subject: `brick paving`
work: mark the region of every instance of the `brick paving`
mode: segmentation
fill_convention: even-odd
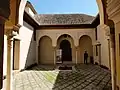
[[[99,66],[94,65],[90,65],[78,64],[80,65],[76,65],[72,66],[75,68],[72,70],[59,70],[54,68],[56,67],[51,66],[39,65],[31,68],[31,69],[23,71],[19,73],[18,73],[14,76],[13,85],[13,90],[112,90],[111,87],[111,78],[110,71],[104,69],[99,67]]]

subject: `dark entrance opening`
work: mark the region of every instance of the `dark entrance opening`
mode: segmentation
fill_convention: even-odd
[[[71,52],[72,48],[71,50],[71,45],[69,41],[67,40],[63,40],[60,44],[60,49],[62,49],[62,62],[65,61],[72,61],[72,57]]]

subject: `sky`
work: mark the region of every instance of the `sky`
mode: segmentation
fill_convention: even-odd
[[[96,16],[98,12],[98,7],[96,1],[97,0],[29,0],[34,7],[35,9],[38,13],[39,14],[68,14],[73,13],[77,14],[78,13],[82,14],[86,14],[94,16]]]

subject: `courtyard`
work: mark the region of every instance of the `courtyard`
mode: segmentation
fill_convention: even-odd
[[[58,67],[60,66],[44,65],[38,65],[28,69],[20,72],[14,75],[13,86],[13,90],[112,90],[111,87],[112,87],[111,82],[111,78],[110,71],[104,69],[97,65],[87,64],[88,65],[82,64],[78,64],[80,65],[72,65],[72,70],[59,70]]]

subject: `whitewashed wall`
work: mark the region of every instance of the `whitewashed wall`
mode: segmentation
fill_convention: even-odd
[[[36,41],[35,43],[33,36],[34,38],[33,34],[33,30],[34,30],[32,26],[31,26],[25,22],[24,22],[23,26],[20,28],[20,32],[19,32],[21,40],[20,43],[20,69],[22,69],[26,68],[26,67],[31,65],[35,63],[36,56],[35,58],[36,54],[35,56],[36,50],[35,49],[36,45],[35,47],[36,43]]]
[[[100,41],[101,47],[101,64],[110,68],[109,65],[109,52],[108,45],[107,36],[105,34],[105,30],[104,26],[100,26],[100,24],[97,28],[97,33],[98,37],[97,35],[98,39],[99,43]],[[97,59],[99,59],[98,57]]]

